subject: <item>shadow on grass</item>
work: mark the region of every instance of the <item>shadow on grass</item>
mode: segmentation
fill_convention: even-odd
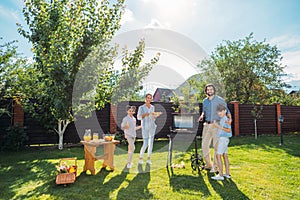
[[[210,183],[215,191],[220,195],[222,199],[227,200],[237,199],[242,200],[249,200],[251,199],[244,194],[244,193],[239,190],[237,186],[232,179],[226,179],[226,177],[224,181],[217,181],[210,178],[215,175],[211,173],[209,174],[208,172],[207,176]]]
[[[196,193],[200,191],[203,195],[203,197],[207,197],[212,195],[211,194],[207,186],[204,181],[203,177],[203,173],[201,173],[201,170],[198,174],[198,176],[192,175],[185,175],[179,174],[181,175],[177,175],[174,173],[172,168],[170,168],[170,172],[168,168],[167,167],[168,176],[169,174],[170,185],[173,189],[173,190],[181,193],[181,194],[185,193],[186,194],[192,194]],[[170,173],[171,170],[171,175]]]
[[[248,136],[238,136],[231,138],[229,146],[236,146],[245,149],[258,149],[260,148],[270,152],[283,150],[284,151],[289,154],[296,157],[300,157],[300,152],[298,148],[300,141],[300,134],[285,134],[283,137],[283,145],[280,145],[280,136],[278,135],[259,135],[257,139],[255,139],[254,135],[252,136],[246,135]]]
[[[124,168],[120,174],[112,177],[106,182],[104,182],[105,179],[109,172],[104,169],[101,170],[97,175],[99,179],[96,185],[92,186],[94,187],[94,190],[98,197],[102,199],[110,199],[110,193],[115,190],[119,188],[119,187],[123,182],[125,180],[128,173]]]
[[[146,164],[145,170],[144,170],[142,165],[139,164],[138,167],[138,174],[130,181],[129,182],[128,186],[120,189],[117,196],[117,199],[125,199],[123,200],[132,199],[142,199],[151,199],[153,198],[153,194],[149,191],[148,186],[148,185],[150,181],[150,173],[151,169],[149,164]]]
[[[10,166],[5,173],[1,172],[0,174],[1,182],[6,183],[5,185],[1,187],[1,196],[5,199],[29,199],[29,198],[43,195],[47,191],[55,185],[55,175],[56,175],[53,164],[45,161],[41,161],[37,160],[38,161],[20,162],[16,163]],[[25,195],[17,195],[18,190],[28,190]],[[4,174],[13,174],[13,176],[8,176]],[[28,189],[32,187],[30,186],[34,186],[34,190]],[[2,170],[4,166],[2,164],[1,166]],[[44,170],[49,169],[51,170]]]

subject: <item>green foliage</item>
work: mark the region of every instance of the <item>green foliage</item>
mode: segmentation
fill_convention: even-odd
[[[279,100],[278,97],[282,97],[282,95],[278,96],[276,91],[281,90],[286,85],[281,81],[281,76],[283,73],[283,68],[281,62],[282,58],[279,50],[276,46],[272,46],[263,41],[261,42],[255,41],[252,33],[244,39],[242,39],[235,41],[226,41],[222,44],[218,45],[214,52],[210,55],[210,60],[205,60],[198,65],[200,69],[205,75],[203,80],[208,83],[211,81],[218,88],[220,88],[224,95],[219,95],[224,97],[228,101],[237,101],[242,104],[254,104],[253,109],[251,113],[255,120],[256,120],[262,117],[263,104],[267,104],[274,103],[274,100]],[[217,93],[221,91],[217,89]]]
[[[25,77],[22,81],[27,84],[22,93],[24,107],[36,117],[41,120],[50,119],[50,123],[43,123],[44,126],[50,127],[58,133],[62,135],[67,125],[75,119],[72,109],[72,94],[75,78],[77,73],[80,69],[81,64],[95,47],[101,45],[106,47],[117,30],[120,26],[119,23],[123,9],[124,0],[117,0],[113,5],[108,1],[87,0],[64,1],[56,0],[51,1],[43,0],[45,1],[27,0],[23,12],[26,22],[29,27],[29,32],[19,24],[18,32],[32,43],[32,49],[34,56],[34,64],[24,73]],[[56,124],[51,122],[56,120]],[[34,101],[29,100],[34,98]]]
[[[280,103],[281,105],[290,106],[300,106],[300,93],[298,92],[297,92],[294,94],[288,94],[284,91],[282,90],[275,90],[271,92],[274,94],[270,96],[270,103]]]
[[[175,92],[173,97],[171,98],[175,105],[173,108],[176,112],[184,111],[183,112],[195,113],[199,112],[198,103],[202,101],[206,96],[204,89],[206,84],[210,83],[214,84],[216,89],[216,93],[224,98],[225,98],[226,94],[225,86],[223,82],[224,78],[220,73],[217,68],[212,59],[203,59],[197,66],[201,72],[191,77],[180,87],[178,92]]]
[[[141,79],[148,73],[152,66],[157,62],[157,58],[152,59],[149,63],[141,66],[145,46],[143,41],[140,42],[134,53],[124,52],[122,61],[123,65],[122,72],[118,73],[113,67],[116,55],[116,48],[110,46],[111,39],[120,26],[119,22],[123,11],[124,0],[117,0],[113,2],[106,0],[87,0],[63,1],[59,0],[47,1],[27,0],[23,11],[26,22],[29,27],[28,33],[19,23],[19,33],[29,40],[33,45],[34,62],[30,69],[24,73],[25,77],[22,81],[29,87],[23,90],[23,102],[25,108],[41,121],[46,119],[44,126],[51,127],[59,134],[59,148],[62,148],[62,136],[69,123],[75,120],[75,116],[79,114],[88,117],[91,112],[97,108],[100,109],[113,100],[118,101],[126,96],[137,92],[140,88]],[[34,98],[34,102],[29,100]],[[31,91],[30,87],[34,87]],[[51,122],[56,121],[56,124]]]
[[[59,134],[59,148],[62,149],[63,135],[69,123],[75,120],[75,114],[72,108],[72,93],[76,75],[80,69],[82,63],[96,46],[100,46],[107,47],[115,33],[120,27],[119,23],[123,9],[124,0],[116,0],[113,4],[106,0],[101,1],[95,0],[81,0],[67,1],[55,0],[51,1],[45,0],[27,0],[23,9],[23,13],[28,27],[29,32],[19,24],[18,32],[32,43],[32,51],[34,55],[34,62],[32,68],[24,74],[28,75],[23,81],[31,85],[27,85],[28,89],[23,91],[22,100],[25,108],[40,120],[49,119],[53,119],[57,123],[43,123],[44,126],[49,127],[54,130]],[[32,72],[33,76],[28,76]],[[30,87],[35,87],[31,91]],[[29,100],[33,97],[34,101]]]
[[[17,52],[17,46],[15,45],[16,41],[6,43],[0,45],[0,100],[2,100],[5,98],[11,98],[18,93],[18,88],[17,82],[19,77],[19,73],[22,72],[23,68],[26,63],[25,59],[21,57],[20,56]]]
[[[207,96],[206,95],[204,89],[206,84],[211,83],[215,86],[216,90],[216,94],[224,98],[226,98],[226,88],[224,82],[225,82],[225,78],[220,72],[218,68],[215,64],[215,62],[211,59],[205,59],[201,61],[197,66],[201,72],[198,79],[200,81],[199,85],[198,90],[202,92],[199,94],[202,100],[203,99]]]
[[[90,1],[78,0],[69,2],[57,0],[51,1],[42,1],[28,0],[23,11],[24,15],[29,28],[30,32],[26,32],[19,24],[19,32],[32,43],[35,63],[34,64],[34,72],[37,76],[39,90],[35,90],[38,103],[41,106],[49,109],[53,118],[57,120],[62,119],[72,121],[74,117],[71,110],[72,99],[72,92],[76,74],[80,68],[80,63],[82,63],[94,47],[100,44],[106,45],[119,27],[119,21],[121,16],[123,1],[117,1],[114,5],[110,6],[108,1],[102,1],[99,5],[97,0],[88,0]]]
[[[253,110],[252,108],[251,113],[254,118],[255,119],[259,119],[263,117],[262,113],[263,109],[263,105],[254,105]]]
[[[142,88],[141,84],[146,77],[152,69],[153,65],[157,63],[159,59],[160,53],[156,53],[158,54],[148,62],[144,64],[142,64],[143,59],[145,51],[145,44],[144,40],[141,40],[136,48],[133,52],[130,52],[126,49],[123,50],[122,61],[122,68],[120,73],[119,71],[115,80],[115,84],[113,87],[112,95],[111,99],[111,103],[116,105],[119,102],[132,100],[136,95]]]
[[[25,146],[28,139],[27,135],[23,128],[22,128],[18,126],[12,126],[8,128],[7,128],[5,133],[6,134],[2,135],[3,140],[0,141],[1,150],[6,151],[18,151],[22,150]]]
[[[283,68],[280,63],[282,59],[279,49],[275,46],[271,46],[264,41],[260,42],[254,40],[252,32],[247,38],[234,41],[225,41],[225,44],[220,44],[212,54],[211,58],[215,64],[221,76],[226,89],[226,96],[228,101],[238,101],[241,103],[249,103],[256,104],[267,103],[270,96],[270,90],[283,88],[283,83],[281,79],[281,76],[283,72]]]
[[[145,46],[144,40],[141,40],[133,52],[129,52],[127,49],[123,49],[121,70],[114,69],[113,65],[117,56],[117,47],[111,48],[100,46],[94,49],[82,65],[80,70],[77,74],[73,94],[73,111],[83,116],[89,116],[92,110],[96,109],[101,109],[108,103],[116,104],[121,101],[130,100],[135,100],[139,99],[138,93],[141,89],[142,80],[146,77],[152,68],[153,65],[158,62],[159,54],[148,62],[142,64],[144,54]]]
[[[192,113],[198,113],[199,111],[199,101],[200,101],[204,98],[203,95],[204,93],[202,92],[204,87],[203,85],[204,83],[202,79],[200,74],[193,76],[186,81],[183,85],[179,87],[178,91],[173,92],[173,97],[172,95],[171,99],[174,104],[174,106],[172,107],[175,112]]]
[[[74,84],[72,102],[73,100],[73,112],[80,115],[85,116],[89,116],[94,108],[101,109],[104,107],[106,103],[110,102],[113,90],[113,86],[115,85],[115,80],[117,76],[116,72],[113,67],[114,59],[117,55],[117,51],[116,47],[111,47],[107,44],[103,44],[93,48],[93,50],[80,66],[80,70],[77,72],[76,77]]]

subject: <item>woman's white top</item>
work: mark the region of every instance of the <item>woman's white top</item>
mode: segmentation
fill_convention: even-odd
[[[137,119],[140,120],[141,120],[142,132],[143,138],[156,135],[155,134],[155,131],[157,126],[155,123],[155,119],[153,115],[151,114],[143,118],[142,117],[143,114],[147,113],[151,113],[155,112],[155,107],[152,105],[151,104],[149,109],[146,105],[147,104],[144,104],[138,108]]]

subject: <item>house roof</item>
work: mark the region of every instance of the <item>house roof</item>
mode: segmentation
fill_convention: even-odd
[[[156,101],[160,101],[162,97],[162,95],[166,95],[164,96],[167,97],[171,94],[172,94],[173,90],[172,89],[162,88],[157,88],[153,96],[153,100]]]

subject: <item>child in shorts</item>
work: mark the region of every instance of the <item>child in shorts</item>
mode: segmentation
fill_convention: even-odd
[[[136,108],[135,106],[127,106],[126,108],[127,112],[127,116],[124,117],[121,124],[121,129],[124,131],[125,135],[126,140],[127,138],[128,146],[128,155],[127,164],[127,168],[131,168],[133,164],[132,162],[132,158],[135,148],[136,130],[140,129],[142,127],[140,126],[136,126],[136,118],[133,116],[135,112]]]
[[[216,155],[219,171],[218,175],[211,177],[212,179],[217,180],[224,180],[224,177],[229,178],[231,178],[229,170],[228,150],[229,138],[232,137],[232,132],[231,127],[232,126],[227,123],[228,120],[226,114],[226,107],[223,105],[219,104],[217,107],[217,112],[220,117],[221,117],[220,122],[221,123],[214,122],[214,124],[218,129],[218,140],[217,155]],[[226,174],[223,174],[223,168],[222,157],[223,157],[225,168]]]

